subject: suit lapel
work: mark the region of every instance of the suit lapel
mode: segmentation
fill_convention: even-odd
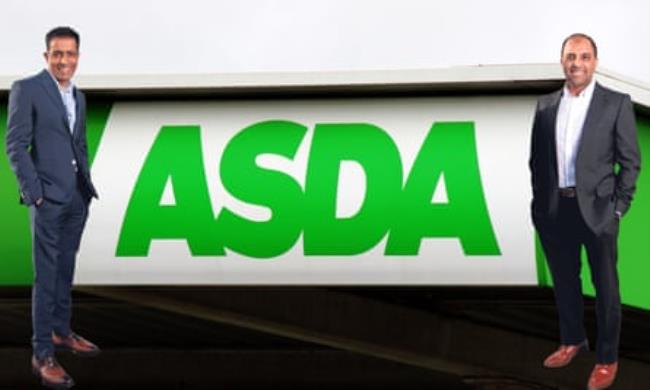
[[[548,112],[548,123],[547,127],[548,135],[548,139],[550,139],[550,150],[551,154],[550,158],[552,162],[551,166],[553,167],[552,175],[557,178],[558,168],[557,153],[557,139],[556,128],[557,116],[562,95],[563,91],[562,89],[555,93],[552,97],[552,101],[549,107]],[[557,179],[555,180],[557,183]]]
[[[67,129],[70,129],[70,125],[67,117],[67,113],[65,108],[57,85],[50,74],[44,69],[39,75],[40,81],[48,96],[54,103],[58,109],[60,114],[62,115],[62,119]]]
[[[584,152],[584,150],[589,148],[589,143],[593,136],[597,126],[600,121],[601,114],[604,112],[604,108],[606,104],[606,97],[603,88],[596,82],[591,101],[589,105],[583,125],[581,137],[576,158],[576,163],[579,161],[581,156]]]
[[[73,130],[73,137],[77,136],[79,132],[79,127],[81,123],[81,122],[82,102],[81,93],[75,86],[73,93],[75,101],[75,116],[76,118],[75,123],[75,127]]]
[[[603,108],[605,104],[605,97],[602,87],[596,82],[593,93],[591,101],[589,105],[583,126],[582,137],[589,136],[589,134],[593,132],[596,124],[599,122],[600,115],[603,111]]]

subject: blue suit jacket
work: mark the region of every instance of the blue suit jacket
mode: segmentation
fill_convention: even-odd
[[[85,187],[89,196],[97,197],[97,193],[92,183],[88,164],[86,134],[86,104],[84,94],[75,87],[74,92],[76,103],[76,122],[74,130],[71,132],[64,105],[57,85],[48,71],[44,70],[35,76],[17,81],[12,86],[9,98],[6,143],[7,153],[13,170],[17,176],[22,203],[30,205],[40,198],[62,203],[68,202],[77,187],[77,179]]]

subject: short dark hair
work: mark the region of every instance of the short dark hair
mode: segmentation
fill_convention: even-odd
[[[75,39],[78,50],[80,43],[80,37],[78,33],[70,27],[64,26],[62,27],[56,27],[49,31],[45,36],[46,50],[49,50],[50,41],[55,38],[66,37]]]
[[[580,38],[585,39],[589,41],[594,51],[594,57],[598,59],[598,53],[597,46],[595,42],[589,35],[582,33],[575,33],[570,35],[563,41],[561,49],[561,55],[562,57],[563,53],[566,43],[570,40],[576,38]]]

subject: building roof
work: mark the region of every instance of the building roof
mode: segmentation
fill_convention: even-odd
[[[177,96],[247,96],[263,94],[378,94],[401,94],[422,93],[426,94],[499,93],[536,93],[557,88],[564,78],[561,69],[557,64],[541,64],[489,65],[458,66],[436,69],[375,70],[246,73],[184,74],[144,74],[80,75],[74,80],[86,93],[120,97],[129,96],[148,97]],[[600,67],[596,73],[597,80],[606,86],[630,94],[634,103],[646,110],[650,109],[650,85]],[[0,93],[8,91],[12,81],[21,77],[0,76]]]

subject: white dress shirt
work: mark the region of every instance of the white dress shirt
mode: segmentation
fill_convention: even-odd
[[[558,185],[560,188],[575,187],[576,183],[575,171],[576,159],[587,111],[591,101],[596,81],[592,79],[589,85],[576,96],[572,95],[566,85],[565,85],[558,110],[556,122],[556,142],[558,174]]]
[[[66,111],[68,122],[70,127],[69,130],[72,135],[74,135],[74,128],[76,121],[76,100],[74,96],[74,85],[71,81],[68,86],[64,88],[48,70],[48,72],[56,84],[60,93],[64,107]],[[75,158],[71,162],[75,172],[78,172],[77,162]]]

